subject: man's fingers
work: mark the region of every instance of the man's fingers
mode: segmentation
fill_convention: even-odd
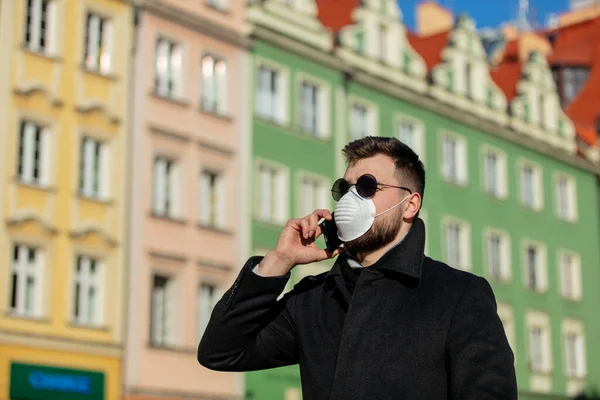
[[[317,217],[317,221],[321,218],[326,218],[324,219],[331,220],[332,218],[332,216],[330,211],[326,209],[317,209],[310,215],[314,215]]]
[[[333,258],[341,254],[344,250],[340,247],[335,250],[331,253],[330,253],[325,249],[319,250],[319,259],[316,261],[322,261],[328,259]]]

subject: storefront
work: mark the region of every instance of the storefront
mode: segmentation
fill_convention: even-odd
[[[15,362],[11,362],[9,386],[10,400],[105,400],[105,378],[104,373],[95,371],[74,369],[44,365]]]

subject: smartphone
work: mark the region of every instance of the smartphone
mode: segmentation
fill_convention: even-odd
[[[324,220],[320,225],[322,229],[323,235],[325,242],[327,251],[332,252],[339,248],[342,242],[338,237],[338,232],[337,227],[335,223],[335,217],[333,212],[332,214],[333,219],[329,220]]]

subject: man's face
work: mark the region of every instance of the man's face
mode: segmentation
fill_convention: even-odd
[[[375,251],[394,241],[402,226],[403,215],[408,203],[408,201],[388,212],[375,218],[374,224],[369,231],[362,236],[345,244],[345,248],[352,253],[363,253]],[[406,182],[399,182],[397,177],[395,164],[389,156],[379,154],[373,157],[361,160],[347,168],[344,178],[350,185],[354,185],[362,174],[371,174],[376,178],[378,183],[397,186],[406,186]],[[408,191],[396,188],[386,187],[379,187],[372,199],[376,208],[376,214],[386,211],[399,203],[410,194]]]

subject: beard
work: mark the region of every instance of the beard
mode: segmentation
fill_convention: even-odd
[[[403,224],[402,216],[403,212],[403,207],[397,207],[397,209],[392,211],[391,215],[386,215],[387,218],[383,219],[376,219],[371,228],[362,236],[354,240],[345,243],[344,248],[352,254],[368,253],[376,251],[384,247],[394,241]]]

